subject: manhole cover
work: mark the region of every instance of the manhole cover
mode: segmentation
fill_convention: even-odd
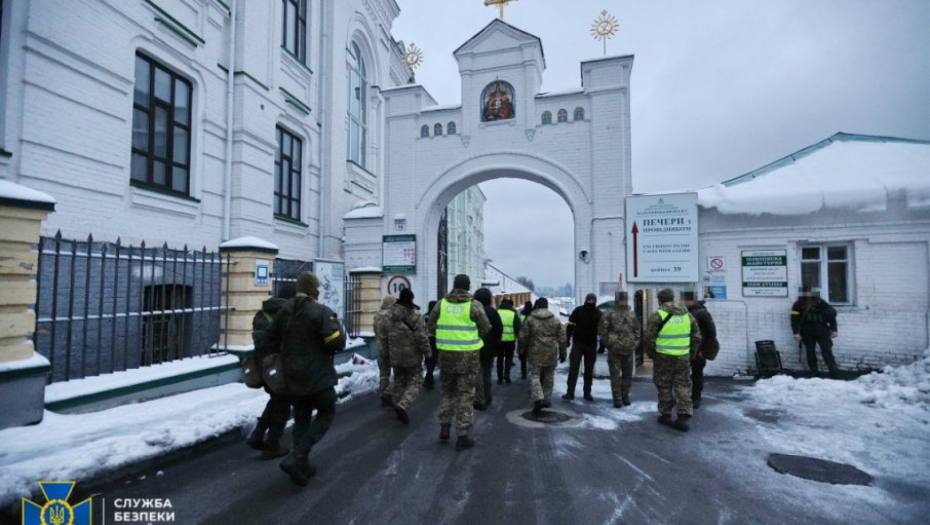
[[[788,474],[806,479],[834,484],[871,485],[874,477],[851,465],[815,458],[803,456],[779,454],[770,454],[768,461],[769,466],[780,473]]]
[[[539,413],[535,414],[531,411],[521,414],[521,417],[527,420],[547,424],[562,423],[570,420],[572,418],[568,415],[560,412],[544,410]]]

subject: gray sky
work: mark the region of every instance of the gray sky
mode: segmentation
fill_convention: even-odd
[[[580,86],[579,61],[603,55],[601,45],[588,33],[593,19],[605,8],[619,20],[619,34],[608,43],[608,55],[635,54],[631,83],[633,187],[635,192],[699,188],[743,174],[823,139],[839,131],[930,140],[930,0],[549,0],[520,0],[506,7],[505,21],[542,39],[547,65],[542,90],[553,91]],[[572,216],[565,202],[549,190],[525,181],[504,180],[481,184],[486,196],[486,250],[500,268],[514,275],[527,274],[541,285],[559,285],[573,280]],[[452,52],[496,16],[497,10],[484,6],[482,0],[397,0],[402,12],[393,29],[395,38],[418,44],[426,58],[416,77],[440,104],[460,103],[460,79]],[[524,233],[533,224],[546,224],[550,229],[545,238]]]

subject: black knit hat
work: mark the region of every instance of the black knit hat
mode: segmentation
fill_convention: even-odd
[[[286,283],[281,285],[279,289],[277,294],[277,298],[282,299],[290,299],[296,296],[296,286],[291,283]]]
[[[454,289],[460,289],[466,291],[470,290],[470,278],[465,274],[459,274],[454,277],[453,286]]]
[[[548,302],[547,298],[543,297],[538,299],[537,300],[534,305],[534,309],[548,309]]]
[[[669,288],[664,288],[658,292],[657,297],[660,304],[664,304],[665,303],[674,301],[674,291]]]
[[[474,294],[474,299],[478,301],[485,306],[491,306],[492,295],[491,291],[487,288],[479,288]]]
[[[318,297],[319,293],[319,280],[313,272],[305,271],[298,276],[296,288],[297,293],[302,293],[314,298]]]
[[[405,304],[409,305],[413,303],[414,295],[411,289],[407,288],[403,288],[399,294],[398,303]]]

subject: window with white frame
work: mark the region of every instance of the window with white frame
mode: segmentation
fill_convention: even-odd
[[[834,243],[819,245],[801,245],[801,275],[802,287],[809,287],[813,290],[819,290],[821,298],[832,304],[839,305],[848,305],[853,303],[851,282],[852,274],[852,246],[847,243]]]
[[[302,63],[306,62],[307,23],[308,5],[308,0],[282,0],[283,12],[282,47],[288,51]]]
[[[357,43],[352,42],[349,50],[348,79],[349,94],[348,113],[349,120],[348,139],[348,159],[363,167],[366,167],[367,121],[367,88],[368,84],[365,60]]]
[[[274,196],[275,200],[274,213],[279,216],[299,221],[301,217],[302,140],[293,134],[279,126],[276,129],[277,146],[275,158],[275,181]]]

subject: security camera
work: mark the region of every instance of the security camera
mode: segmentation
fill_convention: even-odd
[[[584,262],[589,262],[590,258],[590,254],[587,250],[583,250],[579,252],[579,259],[583,261]]]

